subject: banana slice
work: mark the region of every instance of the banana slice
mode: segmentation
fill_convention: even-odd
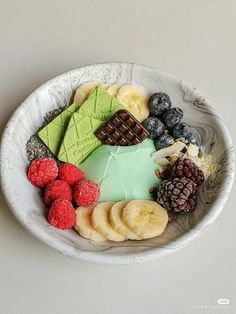
[[[102,83],[104,84],[99,84],[100,87],[106,90],[108,90],[108,88],[113,84],[106,83]]]
[[[131,85],[123,85],[119,90],[116,96],[116,97],[125,107],[137,120],[141,122],[147,118],[149,114],[148,103],[148,98],[143,90],[139,87]]]
[[[109,88],[108,86],[107,92],[113,97],[115,97],[121,87],[121,85],[119,84],[115,84],[111,85]]]
[[[109,213],[114,203],[112,202],[102,202],[104,203],[100,203],[96,206],[95,207],[91,218],[92,226],[107,239],[112,241],[119,242],[126,240],[126,237],[114,230],[111,225],[109,219]]]
[[[78,87],[75,94],[74,99],[74,103],[78,104],[80,106],[82,105],[85,100],[86,100],[88,96],[92,91],[94,89],[99,85],[101,85],[97,82],[95,81],[92,81],[85,83]]]
[[[110,211],[110,220],[111,224],[115,231],[116,231],[124,235],[126,238],[134,240],[140,240],[141,238],[134,233],[126,226],[122,220],[122,214],[123,208],[127,205],[129,201],[122,201],[115,203],[112,207]]]
[[[94,206],[92,207],[81,207],[77,208],[76,213],[76,222],[74,227],[77,232],[83,237],[90,240],[97,242],[101,242],[106,240],[106,238],[92,227],[91,222],[91,216],[93,212]]]
[[[122,214],[122,218],[127,225],[134,233],[138,235],[144,239],[158,236],[163,233],[165,229],[168,222],[168,215],[166,210],[154,201],[142,200],[133,200],[128,203],[126,207],[124,207]]]

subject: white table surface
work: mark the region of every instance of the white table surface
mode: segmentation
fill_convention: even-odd
[[[39,1],[29,0],[0,0],[0,124],[1,132],[9,117],[26,96],[43,82],[60,73],[87,64],[108,61],[128,61],[155,66],[182,77],[191,82],[210,99],[224,119],[232,135],[236,134],[236,106],[235,102],[236,78],[236,2],[232,0],[210,0],[206,1],[188,0],[116,0],[67,0],[43,0]],[[136,265],[116,266],[90,264],[65,257],[35,239],[14,219],[1,194],[0,205],[0,314],[7,314],[62,314],[84,313],[89,314],[149,314],[236,313],[236,228],[235,185],[224,210],[216,222],[199,238],[180,251],[156,261]],[[227,298],[230,302],[228,306],[218,306],[217,302],[218,298]]]

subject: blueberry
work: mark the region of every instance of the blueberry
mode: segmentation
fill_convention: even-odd
[[[162,117],[164,124],[165,122],[166,127],[170,129],[175,125],[180,122],[183,117],[183,113],[182,109],[181,109],[177,107],[170,109],[164,113],[163,118]]]
[[[171,102],[170,98],[167,94],[163,93],[155,93],[151,95],[148,102],[149,104],[149,109],[151,114],[158,116],[163,114],[163,113],[171,108]]]
[[[147,130],[149,133],[149,137],[152,139],[154,139],[158,137],[164,133],[165,127],[164,125],[158,118],[154,117],[149,117],[143,121],[143,125]]]
[[[185,138],[185,139],[190,141],[192,138],[192,133],[191,126],[188,124],[184,122],[181,122],[177,124],[173,127],[172,134],[175,139],[180,138]]]
[[[174,140],[172,136],[168,134],[165,134],[161,136],[155,140],[155,143],[154,143],[157,150],[160,149],[167,147],[173,144],[174,142]]]

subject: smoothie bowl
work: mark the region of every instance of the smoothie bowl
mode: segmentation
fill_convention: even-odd
[[[214,221],[224,207],[232,186],[234,171],[234,155],[231,140],[223,121],[204,97],[192,86],[180,79],[151,67],[127,63],[110,63],[86,66],[63,74],[49,81],[33,92],[15,112],[7,125],[2,138],[1,149],[1,175],[2,189],[9,206],[16,217],[32,234],[62,253],[83,260],[102,263],[126,263],[139,262],[162,256],[180,248],[202,233],[208,225]]]

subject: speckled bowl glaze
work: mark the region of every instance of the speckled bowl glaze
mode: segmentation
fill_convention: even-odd
[[[230,136],[222,120],[209,103],[196,89],[181,79],[151,67],[128,63],[106,63],[86,66],[63,74],[47,82],[31,94],[18,108],[9,121],[2,137],[1,150],[1,177],[2,189],[9,206],[16,217],[24,227],[41,240],[62,253],[82,260],[100,263],[123,264],[140,262],[163,256],[183,247],[191,240],[200,235],[216,218],[222,210],[226,202],[232,186],[234,171],[234,154]],[[27,180],[26,173],[28,163],[25,146],[30,136],[36,132],[43,122],[43,118],[47,112],[56,108],[70,103],[73,93],[80,84],[90,80],[95,80],[106,83],[134,84],[142,86],[148,94],[161,91],[170,95],[173,104],[183,108],[185,118],[194,128],[195,134],[200,141],[205,151],[212,154],[213,158],[212,162],[216,165],[216,170],[203,185],[201,189],[196,210],[189,215],[180,215],[177,220],[169,224],[165,232],[159,237],[141,241],[126,241],[122,243],[107,242],[102,244],[93,243],[79,236],[73,229],[65,231],[58,230],[49,225],[45,217],[46,209],[39,194],[39,190],[31,185]]]

